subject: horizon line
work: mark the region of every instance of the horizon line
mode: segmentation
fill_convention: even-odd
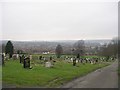
[[[22,41],[20,42],[25,41],[27,41],[25,42],[30,41],[37,41],[35,42],[40,41],[72,41],[85,40],[113,40],[110,38],[102,38],[104,39],[100,38],[102,39],[71,39],[69,40],[65,39],[53,40],[18,40],[6,39],[0,39],[0,41]]]

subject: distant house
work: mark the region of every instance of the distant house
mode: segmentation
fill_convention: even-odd
[[[49,54],[51,52],[44,52],[41,54]]]

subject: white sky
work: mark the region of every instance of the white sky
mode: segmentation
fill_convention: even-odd
[[[75,0],[48,0],[39,0],[41,1],[35,0],[5,0],[1,0],[0,7],[0,30],[2,30],[2,36],[0,39],[7,40],[5,39],[16,40],[65,40],[94,39],[110,39],[118,35],[118,5],[117,0],[101,0],[103,1],[98,0],[99,2],[92,0],[88,2],[88,0],[79,0],[81,1]]]

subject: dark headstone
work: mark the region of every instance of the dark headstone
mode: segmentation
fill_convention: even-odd
[[[25,57],[26,56],[22,55],[21,60],[22,63],[24,63],[24,59]]]
[[[42,56],[39,56],[39,60],[42,60]]]
[[[83,59],[81,59],[81,63],[83,63]]]
[[[20,62],[21,64],[22,62],[22,56],[19,56]]]
[[[24,58],[24,60],[23,67],[26,68],[30,68],[30,59],[31,58],[28,57]]]
[[[50,60],[52,60],[52,57],[50,55]]]
[[[73,66],[76,66],[76,58],[74,58],[73,61]]]
[[[4,55],[2,53],[2,65],[4,65]]]
[[[98,61],[98,57],[96,60],[96,64]]]

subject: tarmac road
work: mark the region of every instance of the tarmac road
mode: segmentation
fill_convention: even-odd
[[[116,61],[114,62],[110,65],[106,67],[99,69],[91,73],[90,73],[87,75],[74,80],[73,81],[66,84],[60,87],[63,88],[118,88],[118,75],[117,71],[118,67],[118,62]]]

